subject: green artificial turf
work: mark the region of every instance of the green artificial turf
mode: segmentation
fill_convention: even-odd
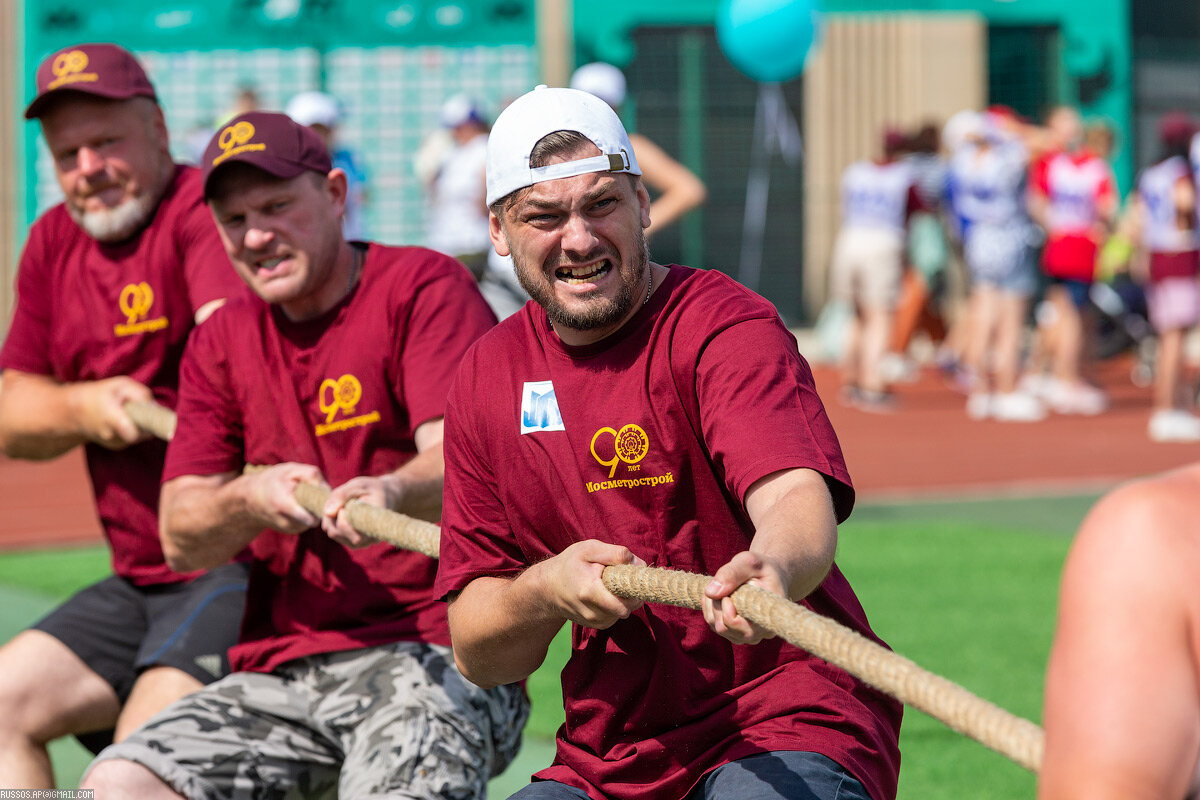
[[[838,562],[858,594],[876,631],[899,653],[1015,713],[1040,722],[1042,676],[1053,630],[1058,576],[1072,535],[1094,496],[911,504],[861,505],[839,531]],[[901,737],[900,799],[908,800],[970,797],[976,799],[1034,797],[1034,776],[910,707],[906,712]],[[40,607],[107,573],[107,557],[102,547],[0,555],[0,588],[33,600]],[[525,783],[529,773],[547,764],[553,753],[551,740],[563,717],[558,675],[570,649],[566,627],[552,644],[546,663],[527,682],[534,710],[526,734],[527,745],[519,762],[492,784],[491,796],[501,798]],[[61,786],[72,786],[87,758],[73,741],[62,741],[53,752]],[[0,618],[15,629],[33,620],[9,618],[33,613],[23,604]]]
[[[54,600],[64,600],[79,589],[111,574],[107,548],[103,546],[88,546],[46,550],[8,552],[0,554],[0,585],[40,594]]]

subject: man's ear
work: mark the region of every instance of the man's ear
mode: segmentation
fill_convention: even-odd
[[[506,236],[503,230],[502,222],[496,213],[489,211],[489,234],[495,250],[498,255],[504,257],[509,256],[510,252]]]
[[[640,177],[637,180],[637,194],[641,218],[641,224],[644,229],[650,227],[651,223],[649,212],[651,202],[648,191]]]

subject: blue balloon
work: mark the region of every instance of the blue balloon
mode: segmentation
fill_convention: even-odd
[[[716,23],[718,41],[725,54],[738,69],[753,79],[764,82],[781,82],[795,77],[802,73],[808,53],[817,33],[818,15],[814,0],[723,0],[718,12]]]

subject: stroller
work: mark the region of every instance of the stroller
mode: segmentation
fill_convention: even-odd
[[[1100,359],[1108,359],[1132,350],[1135,356],[1130,377],[1133,385],[1143,388],[1150,386],[1153,380],[1156,348],[1156,337],[1148,318],[1147,300],[1143,288],[1125,273],[1118,273],[1108,282],[1098,281],[1090,286],[1089,299],[1099,321],[1097,354]]]

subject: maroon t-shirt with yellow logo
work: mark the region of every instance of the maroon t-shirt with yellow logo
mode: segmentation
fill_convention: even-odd
[[[425,248],[369,246],[359,283],[349,296],[320,317],[297,323],[249,292],[220,309],[195,333],[182,364],[178,431],[169,450],[163,479],[238,471],[248,464],[306,463],[319,467],[332,487],[356,477],[380,475],[398,468],[417,452],[413,433],[420,424],[443,416],[446,396],[463,354],[496,320],[465,269],[454,260]],[[235,670],[270,671],[283,662],[309,655],[408,640],[449,644],[445,607],[433,592],[434,560],[384,544],[349,550],[315,528],[295,536],[266,530],[250,544],[253,559],[241,637],[229,656]]]
[[[749,545],[754,532],[742,502],[756,480],[782,469],[810,468],[826,476],[839,521],[850,513],[854,495],[838,443],[795,340],[769,303],[719,273],[675,266],[646,306],[615,334],[592,346],[568,347],[556,337],[542,309],[531,303],[480,341],[466,357],[448,402],[446,422],[446,489],[437,590],[445,596],[482,576],[514,576],[526,567],[586,538],[624,545],[651,565],[710,575]],[[666,800],[684,797],[704,772],[729,761],[771,749],[821,752],[843,765],[879,800],[896,796],[900,705],[842,671],[778,639],[739,647],[711,632],[698,612],[650,603],[605,631],[573,626],[571,657],[562,674],[566,721],[558,736],[556,761],[537,775],[581,788],[594,797]],[[865,614],[837,566],[803,604],[873,639]]]
[[[17,307],[0,356],[0,368],[47,376],[61,382],[93,381],[126,374],[150,387],[160,403],[174,408],[180,358],[198,308],[210,301],[242,293],[245,288],[227,258],[209,212],[202,199],[199,170],[180,165],[150,224],[130,240],[114,244],[98,243],[74,223],[63,204],[52,208],[33,225],[19,265]],[[157,506],[165,443],[151,440],[117,452],[89,444],[85,451],[100,520],[111,547],[114,572],[140,585],[179,581],[186,577],[166,567],[158,536]]]

